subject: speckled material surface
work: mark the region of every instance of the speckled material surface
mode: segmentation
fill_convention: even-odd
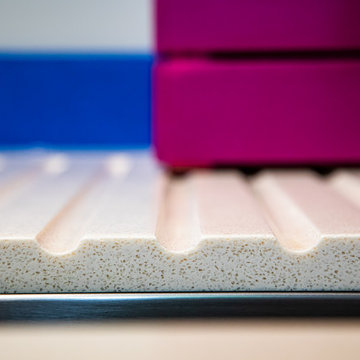
[[[360,173],[356,170],[340,170],[325,177],[309,171],[264,171],[254,176],[247,177],[237,171],[219,171],[203,170],[193,171],[183,176],[175,176],[164,173],[146,153],[74,153],[54,154],[38,152],[6,153],[0,155],[0,293],[157,291],[316,290],[360,290]]]

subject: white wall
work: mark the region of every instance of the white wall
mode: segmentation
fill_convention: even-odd
[[[0,51],[71,51],[150,52],[152,48],[152,0],[0,0]]]

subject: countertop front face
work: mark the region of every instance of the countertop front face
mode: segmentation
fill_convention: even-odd
[[[247,175],[237,170],[193,170],[181,175],[172,174],[160,168],[147,152],[72,152],[54,153],[44,151],[4,152],[0,154],[0,293],[41,293],[203,291],[345,291],[360,290],[360,171],[356,169],[339,169],[326,176],[307,170],[264,170],[254,175]]]

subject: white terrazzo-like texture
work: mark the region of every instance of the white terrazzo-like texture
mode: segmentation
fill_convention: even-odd
[[[86,154],[76,153],[55,154],[30,152],[19,154],[0,153],[0,293],[15,293],[152,291],[321,290],[360,290],[360,176],[356,170],[340,170],[330,176],[322,177],[309,171],[265,171],[249,178],[236,171],[197,170],[182,176],[169,175],[157,167],[146,153],[127,153],[117,154],[95,153]]]

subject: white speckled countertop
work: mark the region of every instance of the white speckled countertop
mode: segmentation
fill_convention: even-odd
[[[326,177],[304,170],[275,171],[270,169],[248,177],[235,170],[196,170],[181,176],[170,175],[159,169],[147,153],[138,152],[128,153],[52,153],[37,151],[0,153],[0,293],[7,293],[157,291],[318,290],[360,290],[360,172],[356,170],[340,170]]]

